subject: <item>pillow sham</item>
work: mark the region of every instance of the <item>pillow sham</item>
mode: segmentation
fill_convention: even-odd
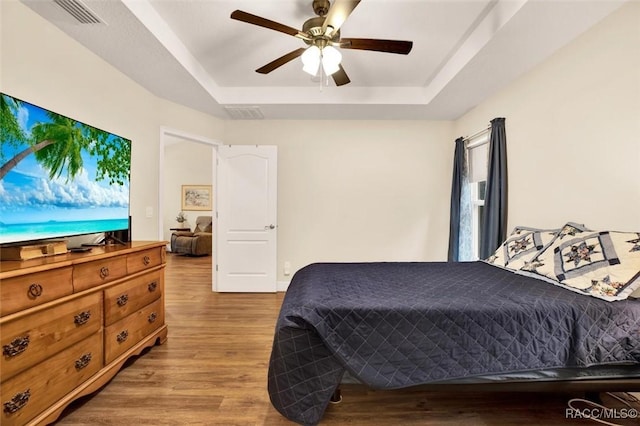
[[[640,250],[640,233],[609,231],[590,231],[582,227],[577,227],[573,224],[566,224],[553,241],[520,270],[528,274],[552,280],[553,283],[574,291],[610,301],[623,300],[640,287]]]
[[[500,246],[492,255],[484,261],[496,266],[514,271],[518,270],[533,259],[544,247],[553,241],[560,229],[542,229],[517,226]]]

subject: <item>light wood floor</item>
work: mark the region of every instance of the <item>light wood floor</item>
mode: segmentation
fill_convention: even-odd
[[[166,277],[166,319],[169,329],[169,339],[164,345],[156,346],[133,360],[109,383],[100,392],[80,400],[67,409],[56,425],[119,425],[293,425],[270,405],[266,388],[266,376],[275,322],[284,294],[217,294],[211,292],[211,258],[191,258],[168,254]],[[326,425],[558,425],[597,425],[590,421],[564,418],[570,395],[511,393],[477,394],[407,391],[369,391],[362,387],[353,385],[343,388],[344,402],[329,407],[321,424]],[[611,399],[604,395],[607,406],[622,406]],[[626,425],[639,424],[638,419],[617,422]]]

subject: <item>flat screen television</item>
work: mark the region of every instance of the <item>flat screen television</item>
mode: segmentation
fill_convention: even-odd
[[[0,244],[5,245],[9,244],[62,238],[87,234],[111,234],[129,229],[131,141],[122,137],[5,94],[0,94]]]

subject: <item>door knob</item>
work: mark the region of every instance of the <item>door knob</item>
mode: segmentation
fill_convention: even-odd
[[[268,225],[263,228],[266,230],[271,229],[275,229],[276,226],[272,224]]]

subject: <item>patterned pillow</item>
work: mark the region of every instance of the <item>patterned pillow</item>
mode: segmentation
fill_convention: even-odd
[[[502,245],[496,250],[494,254],[485,260],[485,262],[510,270],[517,271],[536,256],[539,252],[555,238],[560,229],[547,230],[534,228],[523,227],[519,226],[514,229]]]
[[[556,284],[571,290],[610,301],[617,300],[624,300],[640,286],[640,262],[640,233],[605,231],[591,231],[566,224],[554,240],[531,261],[520,269],[530,274],[551,280]]]

